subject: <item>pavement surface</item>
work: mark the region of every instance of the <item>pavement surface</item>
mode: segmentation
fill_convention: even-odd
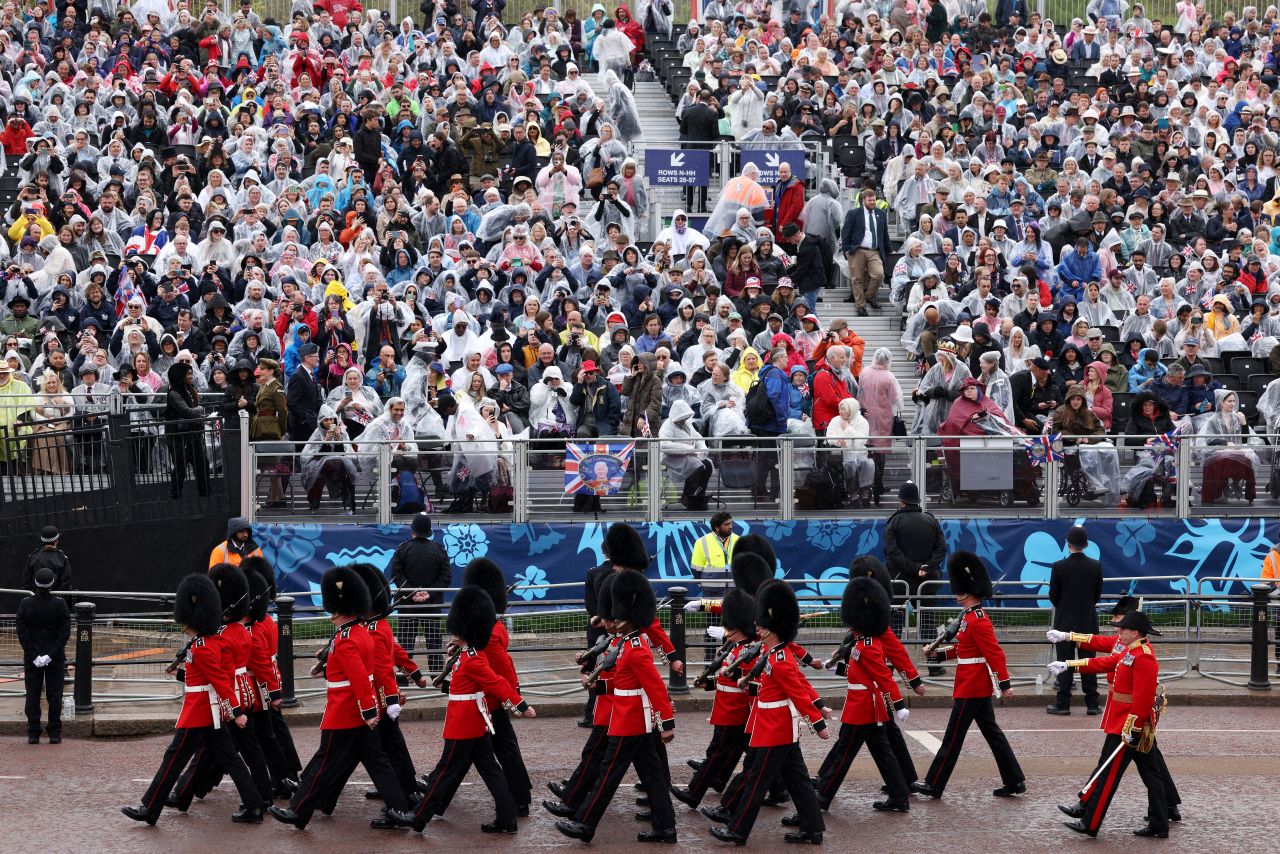
[[[1000,783],[991,756],[976,727],[970,732],[963,756],[942,801],[914,798],[911,814],[877,814],[869,806],[879,795],[875,767],[864,751],[856,761],[827,819],[826,850],[848,852],[891,849],[934,854],[983,851],[1040,852],[1275,852],[1271,816],[1280,747],[1280,717],[1269,707],[1175,707],[1168,709],[1159,740],[1183,796],[1183,817],[1166,841],[1137,839],[1129,832],[1142,824],[1147,799],[1135,769],[1130,767],[1097,841],[1077,836],[1063,828],[1056,804],[1069,802],[1092,770],[1102,741],[1096,718],[1047,716],[1041,707],[1005,707],[996,711],[1028,778],[1028,795],[1014,799],[994,799],[989,792]],[[492,802],[477,776],[472,772],[445,817],[432,821],[422,836],[367,827],[379,804],[363,799],[368,776],[359,768],[332,818],[318,815],[304,832],[268,820],[261,826],[238,826],[228,821],[239,800],[228,782],[184,814],[167,811],[154,829],[120,816],[119,807],[137,802],[160,761],[168,736],[109,739],[68,739],[60,745],[27,745],[24,738],[0,738],[5,759],[0,769],[0,835],[26,850],[115,852],[264,850],[277,851],[464,851],[481,846],[494,851],[568,850],[582,846],[555,831],[552,817],[537,806],[548,781],[568,776],[586,735],[570,717],[515,721],[535,790],[534,811],[513,838],[482,835],[477,825],[492,818]],[[624,851],[650,850],[634,840],[633,791],[624,785],[597,832],[595,846]],[[711,732],[704,712],[678,715],[677,736],[669,751],[674,781],[682,785],[692,775],[683,760],[703,753]],[[922,774],[944,730],[948,712],[943,708],[917,708],[904,728]],[[708,836],[709,821],[676,802],[680,842],[666,851],[734,850]],[[403,728],[421,774],[429,771],[440,754],[440,721],[409,721]],[[785,830],[777,822],[789,808],[764,808],[750,840],[751,850],[779,850]],[[810,770],[816,770],[829,745],[806,733],[801,742]],[[315,726],[294,724],[295,741],[305,760],[319,741]]]

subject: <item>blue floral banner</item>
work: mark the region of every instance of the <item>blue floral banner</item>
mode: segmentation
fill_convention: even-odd
[[[1091,540],[1087,553],[1101,561],[1107,578],[1126,580],[1108,581],[1107,594],[1195,594],[1202,579],[1228,579],[1206,583],[1203,591],[1217,596],[1238,585],[1235,579],[1257,578],[1267,551],[1280,535],[1280,522],[1254,519],[1082,519],[1041,522],[1010,520],[941,520],[949,548],[977,552],[991,568],[993,579],[1013,583],[1000,594],[1045,604],[1051,564],[1065,556],[1064,536],[1071,524],[1084,524]],[[581,584],[588,569],[602,562],[601,543],[606,523],[495,525],[456,523],[437,526],[433,538],[445,548],[455,568],[454,583],[460,581],[461,569],[473,558],[487,556],[504,569],[510,582],[523,585]],[[795,580],[798,592],[838,603],[851,559],[865,553],[883,557],[884,520],[738,521],[738,533],[759,532],[772,542],[779,557],[778,576]],[[319,578],[331,565],[362,561],[386,568],[397,545],[409,537],[407,526],[309,525],[261,525],[254,525],[254,535],[280,576],[279,590],[319,600]],[[698,592],[689,564],[695,540],[710,530],[705,523],[668,522],[636,525],[657,560],[650,577],[688,582],[691,597]],[[561,588],[516,588],[512,604],[537,607],[551,600],[581,599],[581,586]]]

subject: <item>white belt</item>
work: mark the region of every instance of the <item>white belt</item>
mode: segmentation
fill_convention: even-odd
[[[977,657],[975,658],[960,658],[956,659],[956,663],[962,665],[969,665],[986,664],[987,662],[986,657]]]
[[[219,699],[213,685],[208,684],[196,686],[185,685],[185,693],[206,693],[208,697],[212,713],[212,724],[214,729],[220,729],[221,719],[221,710],[219,704]]]
[[[449,693],[448,698],[449,702],[475,702],[486,725],[486,729],[491,735],[495,732],[485,699],[484,691],[475,693],[463,695]]]
[[[738,694],[745,693],[745,689],[735,686],[721,684],[717,683],[714,689],[719,692],[732,693]]]
[[[332,689],[350,687],[351,683],[347,680],[341,681],[326,681],[326,688]],[[374,677],[370,674],[368,678],[370,682],[373,682]]]
[[[655,729],[655,724],[653,717],[652,709],[648,695],[642,687],[637,689],[618,689],[613,691],[614,697],[640,697],[642,701],[643,714],[646,726],[646,732]]]
[[[789,707],[791,715],[793,734],[793,741],[798,740],[800,733],[799,728],[800,714],[790,699],[785,700],[764,702],[757,702],[757,709],[769,709]]]
[[[242,675],[246,675],[248,671],[248,667],[239,667],[234,671],[234,675],[238,676]]]
[[[852,691],[866,691],[870,689],[864,684],[858,683],[847,683],[847,690]]]
[[[791,700],[779,700],[781,701],[758,702],[756,705],[758,709],[769,709],[786,707],[792,705]]]

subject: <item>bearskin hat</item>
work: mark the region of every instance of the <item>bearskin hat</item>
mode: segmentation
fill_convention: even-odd
[[[367,563],[355,563],[347,566],[358,574],[370,593],[371,604],[369,610],[365,613],[371,616],[377,616],[387,613],[390,609],[390,587],[383,573],[374,565]]]
[[[618,566],[643,571],[648,568],[650,561],[643,537],[631,526],[624,523],[614,523],[607,530],[603,538],[602,549],[608,560]]]
[[[764,557],[752,552],[742,552],[735,548],[730,569],[736,587],[742,590],[749,596],[754,596],[759,587],[766,581],[774,578],[774,568],[776,564],[768,563]]]
[[[768,577],[772,578],[778,563],[776,554],[770,542],[762,535],[755,533],[749,533],[738,538],[735,542],[733,548],[734,558],[741,554],[754,554],[763,559],[769,569]]]
[[[477,586],[485,590],[492,600],[496,614],[503,614],[507,609],[507,583],[502,570],[495,562],[487,558],[482,557],[474,559],[464,568],[462,586]]]
[[[781,580],[773,579],[761,585],[755,597],[755,622],[757,626],[772,631],[781,641],[788,642],[793,641],[799,632],[800,614],[798,600],[790,585]]]
[[[753,597],[740,588],[735,588],[728,591],[723,600],[722,609],[722,624],[726,630],[736,630],[750,637],[755,636],[755,603]]]
[[[876,581],[884,590],[892,603],[893,596],[892,581],[887,569],[881,561],[873,555],[863,555],[854,558],[850,565],[849,572],[849,578],[868,577]]]
[[[611,571],[603,575],[596,585],[597,614],[604,620],[614,620],[613,613],[612,591],[613,582],[619,573]]]
[[[243,571],[237,566],[227,563],[220,563],[209,569],[209,577],[213,581],[221,599],[221,611],[226,622],[233,622],[243,619],[250,612],[250,590],[249,583]]]
[[[627,622],[637,628],[646,628],[652,624],[657,615],[656,597],[648,579],[641,573],[630,570],[614,573],[610,591],[612,606],[613,619],[620,622]]]
[[[325,610],[332,614],[338,614],[359,616],[369,613],[372,599],[369,589],[356,571],[348,566],[339,566],[330,569],[323,574],[321,582],[322,603]]]
[[[486,591],[476,586],[463,586],[454,597],[446,621],[446,628],[450,634],[461,638],[475,650],[483,650],[489,643],[497,617],[492,600]]]
[[[270,589],[263,575],[257,572],[246,573],[250,589],[250,608],[249,612],[252,620],[256,623],[265,619],[272,600],[269,595]]]
[[[964,551],[956,551],[951,556],[948,563],[948,576],[953,595],[970,595],[980,600],[992,597],[993,589],[987,568],[981,558],[972,552]]]
[[[885,632],[889,628],[891,609],[890,600],[885,590],[871,577],[861,576],[851,579],[846,586],[842,599],[840,611],[843,624],[862,636],[877,637]]]
[[[260,574],[268,586],[270,600],[274,600],[277,595],[277,587],[274,569],[264,556],[254,555],[242,560],[239,567],[247,576],[251,576],[255,573]]]
[[[182,579],[177,589],[174,610],[174,618],[177,623],[189,627],[199,635],[210,635],[216,633],[222,624],[222,611],[221,600],[217,589],[210,577],[204,574],[191,574]]]

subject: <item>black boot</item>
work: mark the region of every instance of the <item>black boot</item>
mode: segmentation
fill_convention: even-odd
[[[233,814],[231,819],[234,823],[255,824],[263,822],[263,810],[259,807],[251,807],[245,806]]]
[[[668,828],[670,829],[660,830],[656,829],[648,831],[642,831],[637,834],[637,841],[644,843],[666,843],[673,844],[677,842],[677,833],[675,828]]]
[[[594,828],[576,821],[562,820],[555,822],[555,828],[564,835],[587,843],[591,842],[594,835]]]
[[[784,834],[784,842],[791,844],[806,844],[821,845],[823,842],[823,834],[820,832],[797,832]]]
[[[137,821],[144,822],[151,826],[155,826],[160,815],[148,813],[142,806],[127,806],[120,809],[122,813],[133,820]]]
[[[292,825],[301,830],[305,828],[307,822],[303,820],[294,813],[292,809],[278,807],[273,805],[268,808],[269,814],[279,822]]]
[[[709,831],[712,836],[720,841],[731,842],[740,847],[745,846],[747,842],[747,838],[730,830],[726,827],[714,826]]]

